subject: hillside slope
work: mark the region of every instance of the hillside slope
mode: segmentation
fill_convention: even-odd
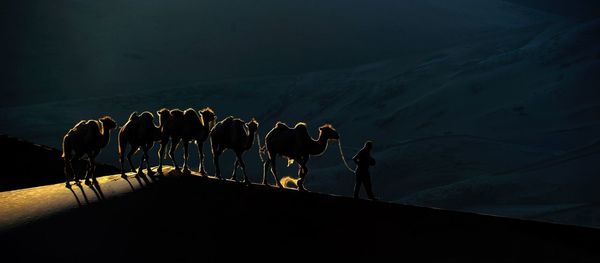
[[[100,180],[105,197],[76,208],[71,207],[55,208],[54,212],[33,220],[29,217],[12,219],[17,221],[30,220],[25,224],[14,224],[0,232],[0,245],[3,249],[3,256],[21,262],[29,262],[38,260],[68,262],[183,261],[222,261],[236,258],[248,260],[275,259],[283,261],[359,259],[381,261],[402,261],[406,259],[441,262],[522,262],[527,260],[549,262],[597,262],[600,256],[595,246],[600,240],[600,231],[595,229],[520,220],[394,204],[356,200],[313,193],[302,193],[292,190],[270,189],[256,185],[249,186],[193,176],[185,177],[168,176],[156,182],[143,183],[144,187],[136,186],[134,191],[114,186],[127,184],[121,179]],[[51,197],[60,195],[71,196],[68,190],[55,185],[32,189],[25,189],[14,192],[44,191],[50,196],[45,200],[51,208],[55,202],[69,202],[75,205],[75,200]],[[8,211],[3,207],[0,211],[5,217]],[[86,192],[92,197],[91,190],[84,186]],[[24,204],[22,209],[33,205]],[[122,194],[110,194],[115,191]]]
[[[24,140],[0,134],[0,147],[5,153],[4,157],[0,159],[0,167],[6,167],[0,179],[0,192],[5,191],[51,184],[65,181],[63,158],[61,158],[62,151],[49,147],[32,143]],[[96,175],[99,176],[114,174],[120,172],[116,167],[102,163],[97,163],[96,170]],[[82,172],[88,164],[86,160],[81,160],[75,163],[74,168],[79,171],[78,175],[82,178],[86,175]]]

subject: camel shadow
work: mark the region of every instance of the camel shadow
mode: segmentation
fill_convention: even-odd
[[[131,182],[130,182],[128,177],[126,176],[122,178],[127,182],[130,187],[132,192],[135,192],[135,189]]]
[[[79,188],[86,203],[87,204],[89,204],[90,203],[86,193],[85,192],[85,191],[82,185],[80,184],[76,184]]]
[[[142,174],[137,177],[140,178],[146,185],[147,186],[151,184],[150,180],[148,180],[148,176],[144,175],[146,174]]]
[[[91,185],[88,185],[88,186],[93,192],[97,199],[97,200],[101,201],[102,199],[98,192],[97,191],[93,186],[94,185],[89,184]]]
[[[155,173],[150,173],[152,174],[147,174],[146,177],[149,178],[151,183],[153,183],[157,182],[160,178],[160,176]]]
[[[78,207],[82,207],[82,206],[81,202],[79,198],[75,192],[72,188],[67,188],[70,190],[74,197],[78,205]]]
[[[135,178],[140,186],[140,188],[144,188],[150,184],[150,182],[146,177],[145,175],[139,174],[141,175],[136,175]]]
[[[103,193],[100,185],[99,182],[95,181],[90,185],[90,188],[92,188],[99,199],[100,200],[105,200],[105,197]]]

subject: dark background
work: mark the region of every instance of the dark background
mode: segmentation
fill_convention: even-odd
[[[374,156],[379,163],[372,172],[375,192],[381,199],[396,202],[600,227],[600,170],[600,103],[600,21],[597,1],[498,1],[494,0],[310,1],[216,1],[114,1],[62,0],[58,1],[2,1],[0,12],[0,67],[2,94],[0,98],[0,133],[60,149],[63,134],[81,119],[95,119],[108,113],[122,125],[132,111],[213,106],[220,120],[231,114],[247,120],[255,116],[261,124],[259,131],[263,137],[278,120],[292,125],[300,121],[308,122],[311,135],[316,138],[318,125],[331,122],[340,132],[346,157],[351,157],[368,138],[375,141]],[[311,159],[307,188],[317,192],[351,195],[354,177],[342,167],[337,145],[331,144],[325,155]],[[262,179],[256,145],[245,156],[250,178],[256,183]],[[98,159],[117,166],[116,134]],[[225,174],[229,174],[233,160],[227,152],[221,163]],[[280,160],[281,175],[296,175],[296,166],[285,168]],[[209,172],[213,171],[207,141],[204,148]],[[197,167],[196,150],[192,150],[192,168]],[[157,164],[154,147],[151,162]]]
[[[415,53],[449,45],[472,31],[464,28],[454,28],[462,25],[460,20],[450,20],[456,25],[449,25],[444,13],[422,1],[379,1],[375,3],[363,0],[297,1],[197,1],[179,0],[166,3],[159,1],[99,1],[79,0],[35,1],[2,1],[0,26],[3,37],[0,48],[3,95],[0,99],[1,105],[22,105],[62,99],[102,95],[112,92],[174,87],[200,81],[268,75],[279,75],[353,66],[394,58],[405,58]],[[518,0],[510,2],[573,18],[590,19],[598,16],[600,8],[597,1],[585,0],[569,1]],[[456,1],[450,5],[468,8],[474,1]]]

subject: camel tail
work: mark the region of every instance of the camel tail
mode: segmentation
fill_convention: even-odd
[[[62,152],[62,156],[61,156],[63,159],[66,158],[68,152],[70,155],[72,148],[71,150],[70,138],[69,136],[65,136],[63,140],[62,147],[63,151]]]
[[[126,137],[124,132],[122,130],[119,132],[118,139],[118,153],[119,157],[121,157],[123,153],[125,146],[126,148],[127,142]]]

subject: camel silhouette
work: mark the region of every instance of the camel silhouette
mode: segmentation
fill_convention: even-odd
[[[95,158],[105,146],[109,143],[111,130],[117,127],[117,123],[109,116],[105,116],[97,120],[82,120],[69,130],[64,137],[62,142],[63,152],[62,156],[65,166],[66,187],[71,188],[70,181],[72,177],[77,185],[80,185],[78,175],[73,169],[73,163],[78,160],[87,155],[89,163],[86,173],[85,182],[88,186],[90,183],[89,178],[91,177],[93,182],[97,182],[94,174],[95,166]]]
[[[174,153],[180,142],[183,142],[184,150],[184,158],[183,173],[189,173],[188,162],[189,153],[188,150],[188,145],[190,141],[195,141],[197,145],[200,162],[199,167],[199,174],[206,175],[204,164],[203,142],[208,138],[210,130],[214,124],[217,117],[212,109],[207,107],[201,110],[199,115],[192,107],[183,111],[176,109],[162,109],[158,111],[161,130],[161,144],[159,150],[159,163],[158,172],[162,175],[162,161],[164,158],[167,142],[171,141],[169,156],[175,167],[176,171],[179,171],[179,167],[174,157]]]
[[[221,178],[221,173],[219,163],[219,157],[226,149],[230,149],[234,151],[236,155],[236,160],[234,164],[233,172],[231,178],[232,180],[237,181],[236,174],[237,168],[241,166],[244,176],[244,183],[249,184],[250,182],[247,176],[244,162],[242,157],[243,153],[252,147],[258,127],[258,123],[254,118],[249,122],[245,124],[243,120],[230,116],[216,124],[210,133],[211,143],[211,147],[213,155],[213,159],[216,170],[215,175],[219,178]]]
[[[308,133],[307,125],[304,123],[297,123],[293,129],[281,122],[278,122],[272,130],[266,135],[265,142],[265,149],[267,153],[268,160],[264,163],[263,172],[263,184],[267,186],[266,174],[270,165],[271,171],[279,187],[283,187],[279,181],[276,169],[276,156],[279,155],[288,158],[288,166],[292,164],[294,161],[298,162],[299,168],[298,175],[300,179],[298,181],[298,189],[305,192],[304,183],[305,178],[308,173],[308,169],[306,165],[309,159],[310,155],[320,155],[326,151],[329,140],[335,140],[339,139],[339,135],[331,124],[326,124],[319,127],[319,138],[316,140],[312,139]]]
[[[161,140],[161,128],[154,125],[154,115],[150,112],[146,111],[139,115],[135,111],[131,114],[128,121],[122,127],[119,132],[118,139],[118,151],[121,168],[121,175],[124,179],[126,176],[124,166],[124,161],[125,157],[124,152],[129,144],[131,147],[129,153],[128,151],[127,157],[131,170],[135,172],[134,166],[131,160],[131,156],[137,152],[141,147],[143,154],[136,176],[139,176],[143,175],[142,166],[145,159],[147,170],[147,174],[152,175],[151,167],[149,163],[148,151],[153,147],[155,141]]]

